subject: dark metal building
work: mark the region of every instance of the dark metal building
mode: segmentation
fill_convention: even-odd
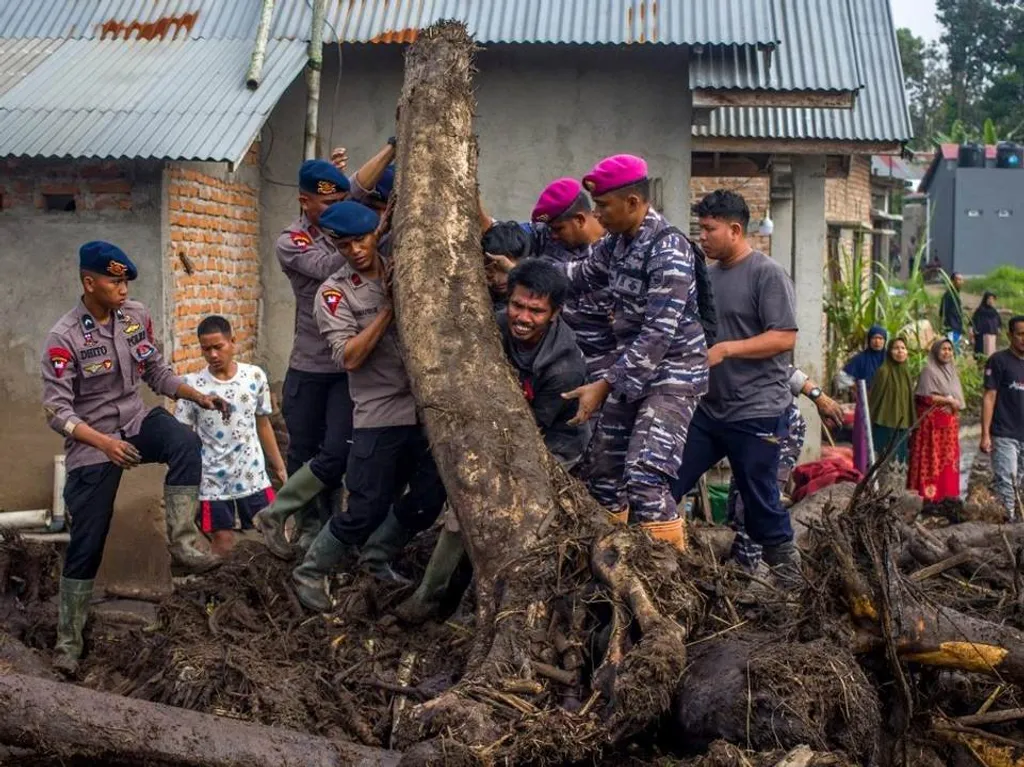
[[[1009,264],[1024,268],[1024,169],[996,168],[996,146],[985,146],[984,167],[961,167],[958,158],[959,146],[945,143],[938,150],[921,184],[920,191],[928,196],[928,261],[938,260],[944,270],[950,273],[955,271],[968,275],[982,275],[1001,265]]]

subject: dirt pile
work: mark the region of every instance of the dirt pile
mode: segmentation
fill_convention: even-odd
[[[984,639],[1013,655],[1024,650],[1008,644],[1024,626],[1019,566],[1023,537],[1013,527],[974,522],[936,526],[926,513],[907,522],[898,498],[858,496],[846,510],[811,499],[824,514],[806,514],[805,591],[796,598],[717,561],[699,536],[692,552],[680,558],[641,540],[622,557],[645,577],[661,614],[698,616],[688,636],[685,670],[673,661],[650,625],[639,633],[634,615],[617,628],[613,606],[595,586],[589,603],[551,602],[532,617],[531,661],[540,672],[526,679],[511,672],[506,689],[462,687],[456,707],[447,696],[466,669],[476,635],[471,594],[449,621],[409,628],[387,613],[405,594],[360,576],[336,583],[337,610],[326,616],[302,611],[290,584],[290,566],[269,555],[259,543],[245,542],[219,571],[190,579],[159,604],[157,624],[139,627],[102,617],[90,622],[80,684],[95,690],[382,748],[400,747],[415,764],[424,732],[450,731],[448,762],[653,764],[673,753],[693,765],[813,765],[946,763],[983,745],[1024,744],[1024,729],[1017,720],[991,721],[985,717],[1024,704],[1014,667],[935,661],[946,642],[933,642],[924,623],[936,608],[958,626],[968,617],[1004,631]],[[10,669],[46,675],[45,655],[25,654],[20,643],[47,651],[53,640],[58,554],[49,547],[8,540],[1,548],[0,626],[7,638],[0,659]],[[545,556],[566,581],[566,596],[593,542],[576,529]],[[491,748],[459,748],[459,734],[474,731],[473,707],[487,712]],[[428,535],[411,549],[399,566],[412,576],[423,570],[432,542]],[[564,645],[566,627],[583,621],[591,640],[583,647]],[[608,665],[618,643],[630,650],[639,641],[644,647],[626,666]],[[608,719],[605,697],[617,695],[623,705]],[[973,624],[963,625],[960,640],[978,641]],[[675,689],[669,701],[651,692]]]

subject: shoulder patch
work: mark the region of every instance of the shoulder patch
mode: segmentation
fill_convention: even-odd
[[[51,347],[48,351],[48,355],[55,374],[58,378],[62,377],[68,365],[73,359],[70,351],[62,347]]]
[[[312,239],[306,232],[298,231],[289,232],[291,241],[295,246],[304,249],[311,247],[313,243]]]
[[[343,294],[335,288],[327,288],[320,293],[325,306],[332,316],[335,315],[338,307],[343,298]]]

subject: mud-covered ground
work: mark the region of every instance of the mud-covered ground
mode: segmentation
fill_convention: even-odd
[[[703,767],[874,764],[978,764],[970,749],[937,736],[934,723],[989,709],[1011,709],[1024,704],[1019,688],[996,676],[902,664],[898,674],[883,652],[861,652],[834,580],[835,564],[825,529],[812,529],[806,539],[804,591],[795,599],[716,561],[698,533],[694,552],[677,561],[703,600],[702,618],[688,637],[686,666],[670,711],[640,732],[612,745],[602,744],[603,730],[579,716],[583,693],[549,678],[490,702],[494,707],[528,705],[521,719],[544,727],[508,732],[549,732],[533,744],[518,744],[516,763],[571,763],[567,755],[586,754],[585,764],[685,764]],[[382,748],[406,749],[422,736],[416,705],[436,698],[460,678],[475,636],[472,589],[447,620],[408,628],[387,613],[405,594],[362,576],[337,579],[335,612],[325,616],[302,610],[290,585],[290,564],[275,559],[257,541],[244,541],[220,570],[183,581],[150,612],[94,610],[78,684],[96,690]],[[55,600],[60,553],[49,546],[10,541],[0,544],[0,671],[45,676],[55,635]],[[978,549],[988,559],[972,561],[916,583],[913,597],[1024,630],[1024,602],[1019,585],[1019,545],[1008,541],[1005,549]],[[991,510],[951,502],[922,510],[908,522],[938,539],[976,517],[988,521]],[[423,570],[434,538],[430,533],[409,548],[398,568],[414,578]],[[586,683],[603,650],[599,599],[588,617],[594,628],[582,679]],[[999,743],[1024,745],[1024,727],[1014,721],[982,728]],[[864,517],[908,512],[896,503],[875,499],[854,512]],[[44,755],[0,751],[0,763],[57,764]],[[921,568],[910,561],[902,565],[907,574]]]

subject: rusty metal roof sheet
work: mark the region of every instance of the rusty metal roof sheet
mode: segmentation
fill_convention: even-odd
[[[609,44],[647,42],[674,44],[720,44],[774,46],[778,41],[772,0],[328,0],[326,42],[405,42],[414,38],[416,31],[440,19],[464,20],[478,41],[493,43],[576,43]],[[4,0],[0,9],[0,37],[140,39],[253,39],[260,5],[255,0],[17,0]],[[312,11],[307,0],[277,0],[271,37],[277,39],[309,39]]]
[[[693,135],[714,137],[891,142],[906,142],[912,134],[896,37],[888,0],[848,0],[856,57],[864,88],[859,92],[853,109],[766,108],[732,107],[717,109],[711,112],[709,125],[693,129]],[[782,30],[783,42],[776,54],[782,60],[781,49],[790,45],[808,51],[805,55],[791,51],[788,55],[793,61],[853,55],[851,51],[820,50],[815,35],[786,23]]]
[[[16,71],[9,81],[0,81],[0,156],[194,159],[237,162],[242,159],[276,102],[302,69],[306,60],[305,42],[280,40],[269,43],[261,87],[251,92],[244,83],[252,48],[251,40],[200,40],[161,42],[81,39],[64,41],[35,61],[35,66],[26,74]],[[0,40],[0,74],[17,69],[23,41]]]
[[[690,70],[690,82],[693,89],[807,91],[857,91],[864,86],[849,0],[774,0],[774,13],[783,39],[769,61],[762,53],[748,46],[707,46],[692,58]]]

